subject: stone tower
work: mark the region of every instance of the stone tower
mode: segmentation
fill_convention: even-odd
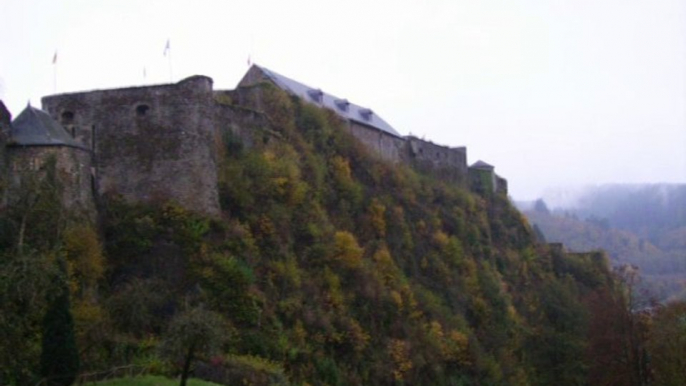
[[[216,142],[212,80],[204,76],[194,76],[174,84],[95,91],[48,96],[42,99],[44,108],[53,118],[62,122],[75,139],[93,151],[94,185],[97,197],[120,196],[130,202],[152,202],[169,199],[192,211],[212,215],[220,214],[217,184]]]
[[[64,129],[46,113],[29,105],[13,120],[10,128],[8,141],[6,149],[9,161],[10,170],[8,184],[8,189],[22,195],[21,186],[25,180],[46,172],[45,167],[50,159],[54,160],[56,174],[62,186],[62,203],[64,207],[74,212],[78,212],[94,219],[95,209],[91,186],[91,157],[90,150],[76,142]]]
[[[4,206],[6,186],[8,177],[8,162],[6,150],[6,146],[10,130],[11,120],[11,114],[0,99],[0,207]]]

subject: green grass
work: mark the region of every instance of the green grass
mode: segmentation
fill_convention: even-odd
[[[176,386],[180,383],[179,379],[173,379],[160,376],[146,375],[147,376],[132,377],[118,378],[96,383],[97,386]],[[221,386],[218,384],[204,381],[196,379],[189,379],[187,385],[190,386]]]

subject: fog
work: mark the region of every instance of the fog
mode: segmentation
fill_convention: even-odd
[[[548,2],[534,0],[508,1],[268,1],[149,1],[3,0],[0,4],[0,97],[16,116],[28,101],[39,107],[41,97],[52,93],[169,82],[200,73],[214,78],[216,88],[233,88],[252,62],[374,110],[403,134],[412,134],[447,146],[467,146],[469,163],[481,159],[496,166],[496,172],[509,180],[510,194],[517,199],[534,199],[550,188],[617,182],[686,182],[686,3],[680,0],[576,0]],[[163,52],[169,40],[171,59]]]

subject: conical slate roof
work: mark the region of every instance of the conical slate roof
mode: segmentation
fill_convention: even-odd
[[[471,165],[470,168],[485,170],[494,170],[494,166],[491,165],[483,161],[479,160],[478,161]]]
[[[85,148],[74,140],[61,125],[54,120],[45,112],[28,105],[11,123],[9,143],[13,145],[28,146],[67,146],[81,148]]]

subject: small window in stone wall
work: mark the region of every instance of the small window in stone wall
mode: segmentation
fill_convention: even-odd
[[[36,157],[32,157],[29,161],[29,170],[35,171],[40,169],[41,164],[40,159]]]
[[[64,111],[61,115],[61,123],[64,125],[73,124],[75,114],[71,111]]]
[[[150,106],[149,106],[145,104],[141,104],[136,107],[136,115],[140,117],[145,116],[148,112],[150,110]]]

